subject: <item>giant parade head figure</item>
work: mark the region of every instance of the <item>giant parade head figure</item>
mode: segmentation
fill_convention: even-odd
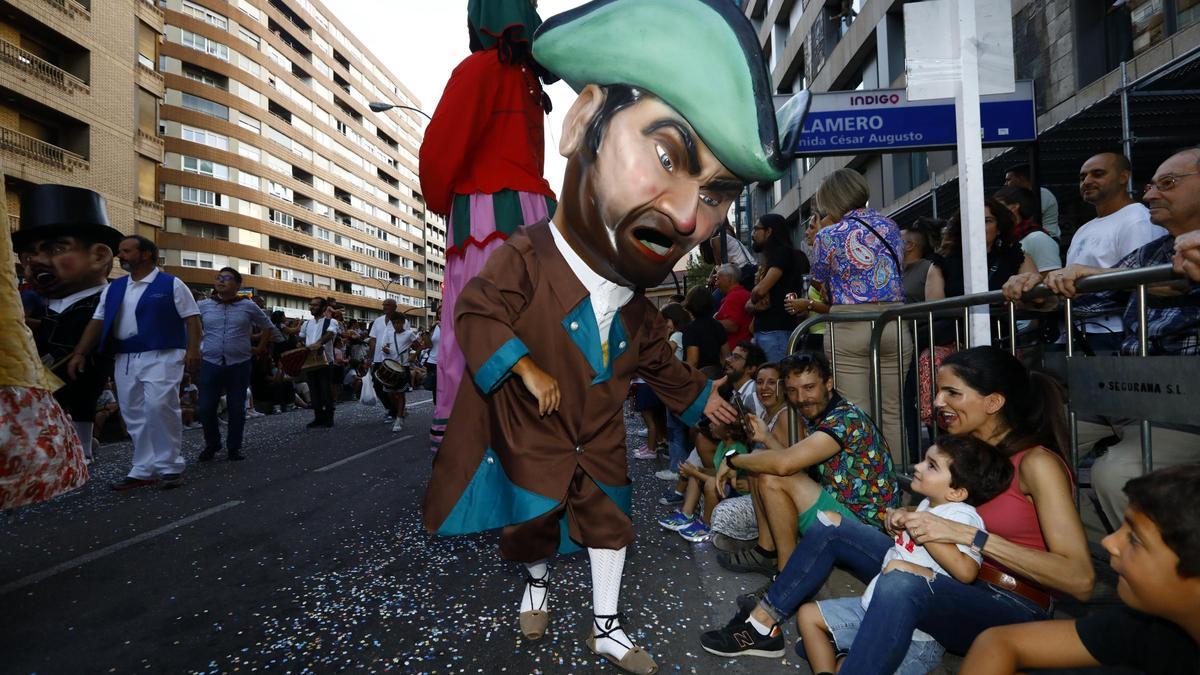
[[[44,297],[52,299],[63,298],[104,283],[113,265],[114,253],[124,235],[109,225],[105,199],[96,192],[82,188],[60,185],[47,184],[34,187],[22,195],[20,229],[12,234],[14,247],[35,290]]]
[[[600,275],[620,285],[643,288],[661,283],[682,256],[713,234],[746,183],[775,180],[781,176],[788,160],[781,151],[779,129],[798,130],[809,101],[806,91],[776,110],[765,63],[751,24],[731,0],[597,0],[546,20],[534,38],[534,58],[580,93],[565,118],[559,149],[568,160],[555,221],[576,252]]]

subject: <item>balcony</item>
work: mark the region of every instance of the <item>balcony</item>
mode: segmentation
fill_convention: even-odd
[[[0,61],[16,69],[25,75],[31,75],[41,81],[56,87],[71,95],[77,92],[89,94],[90,89],[89,85],[77,77],[6,40],[0,39]]]
[[[140,57],[136,66],[136,74],[139,79],[148,83],[148,88],[161,96],[165,88],[165,81],[163,75],[158,72],[152,67],[142,62]]]
[[[144,155],[153,159],[157,162],[161,162],[164,156],[165,144],[164,140],[156,135],[148,133],[140,129],[136,132],[135,141],[135,150]]]
[[[0,149],[65,171],[72,171],[76,169],[89,169],[89,162],[81,156],[54,145],[45,142],[11,129],[0,127]]]
[[[91,21],[90,0],[85,0],[81,2],[77,0],[44,0],[45,3],[72,19],[78,17]]]

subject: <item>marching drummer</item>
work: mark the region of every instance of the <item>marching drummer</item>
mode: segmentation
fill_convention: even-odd
[[[395,362],[390,364],[403,372],[402,381],[393,388],[385,388],[393,406],[395,418],[392,428],[393,433],[401,431],[406,414],[406,394],[411,388],[411,372],[409,368],[409,358],[412,348],[418,337],[417,332],[410,327],[404,314],[397,313],[392,316],[391,322],[385,331],[380,351],[384,362]]]

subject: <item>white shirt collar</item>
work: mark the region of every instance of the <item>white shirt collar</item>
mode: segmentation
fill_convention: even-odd
[[[131,275],[128,282],[131,284],[150,284],[155,280],[159,273],[159,268],[154,267],[151,272],[140,280],[134,280]]]
[[[614,312],[628,302],[633,296],[633,290],[607,280],[597,273],[576,253],[560,232],[557,224],[552,221],[550,227],[555,244],[569,267],[590,295],[594,311],[598,320],[602,319],[602,315]],[[607,339],[607,334],[602,332],[603,339]]]
[[[81,300],[102,292],[107,285],[107,281],[98,285],[75,293],[66,297],[57,299],[50,299],[47,303],[47,308],[55,312],[59,313]]]

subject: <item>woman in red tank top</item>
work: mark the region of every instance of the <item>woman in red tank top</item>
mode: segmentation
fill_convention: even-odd
[[[1043,376],[1031,373],[1003,348],[979,347],[956,353],[945,360],[938,373],[937,421],[948,433],[974,436],[997,447],[1014,464],[1014,479],[1006,492],[978,509],[988,533],[926,513],[897,510],[889,513],[888,526],[895,531],[905,529],[918,544],[947,543],[979,547],[985,560],[979,579],[968,586],[941,574],[933,579],[898,571],[879,576],[873,598],[839,674],[895,673],[910,646],[914,628],[930,634],[950,651],[964,654],[981,631],[994,626],[1048,619],[1052,612],[1051,592],[1086,599],[1092,592],[1094,575],[1083,527],[1074,505],[1072,478],[1057,449],[1064,447],[1064,404],[1056,384]],[[834,564],[841,564],[862,578],[876,574],[892,539],[868,526],[844,518],[840,526],[809,529],[753,615],[756,619],[781,622],[820,589]],[[744,613],[734,620],[746,621]]]

